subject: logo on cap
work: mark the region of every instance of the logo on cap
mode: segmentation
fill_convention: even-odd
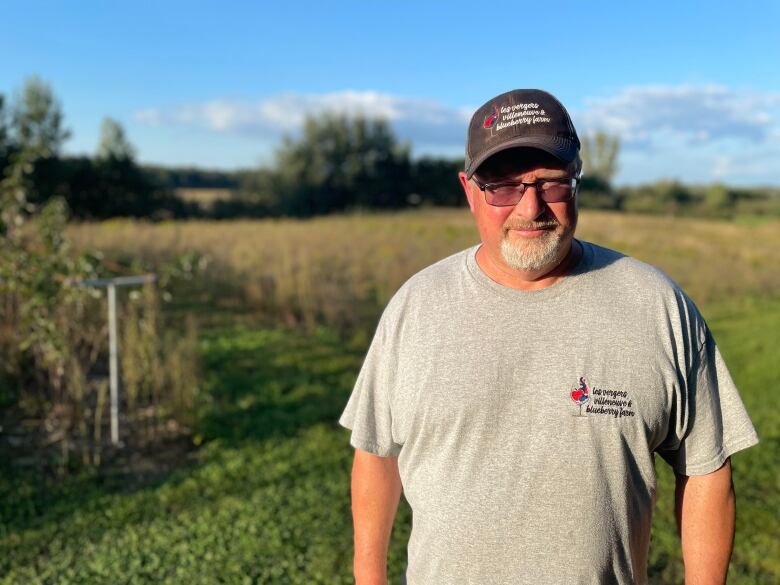
[[[484,121],[483,127],[486,129],[491,129],[495,124],[499,116],[499,112],[497,108],[493,105],[493,113],[487,116]]]

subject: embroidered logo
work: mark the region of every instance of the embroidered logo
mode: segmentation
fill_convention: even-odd
[[[499,107],[493,106],[493,112],[484,118],[483,128],[491,130],[491,136],[494,131],[498,132],[507,128],[511,128],[519,125],[524,126],[531,126],[541,124],[545,125],[552,123],[552,118],[550,114],[537,103],[519,103],[515,104],[503,104]]]
[[[572,389],[570,395],[571,399],[579,406],[579,412],[576,416],[587,416],[582,414],[582,406],[590,400],[590,390],[587,385],[586,381],[584,377],[580,377],[578,386]]]
[[[493,109],[493,113],[487,116],[484,121],[483,127],[486,129],[491,129],[495,124],[498,119],[499,115],[498,109],[494,105]]]
[[[590,415],[605,415],[618,418],[635,416],[635,407],[633,401],[628,391],[603,388],[598,386],[589,387],[584,377],[580,377],[578,385],[570,390],[570,398],[578,407],[578,413],[574,415],[582,417]],[[583,415],[583,408],[586,404],[585,413]]]

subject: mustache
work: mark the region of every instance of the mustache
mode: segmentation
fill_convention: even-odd
[[[552,220],[547,220],[543,221],[532,222],[514,221],[506,222],[503,226],[505,230],[514,229],[541,229],[554,228],[560,225],[559,222]]]

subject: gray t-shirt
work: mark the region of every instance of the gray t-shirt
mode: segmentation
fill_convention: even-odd
[[[645,583],[650,532],[656,487],[653,452],[658,452],[679,474],[698,475],[717,470],[732,453],[757,443],[758,438],[710,332],[692,301],[663,273],[645,263],[583,241],[583,258],[573,273],[549,287],[531,292],[509,288],[492,281],[476,264],[477,245],[431,265],[408,280],[386,306],[352,394],[338,423],[352,430],[352,446],[382,456],[397,456],[403,489],[413,515],[406,576],[408,585],[612,583]]]

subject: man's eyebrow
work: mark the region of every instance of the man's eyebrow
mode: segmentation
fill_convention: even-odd
[[[508,165],[505,167],[497,166],[492,169],[486,168],[474,173],[474,177],[480,181],[492,183],[517,181],[516,177],[528,174],[534,171],[536,167],[532,166],[525,168],[521,165]],[[548,178],[561,178],[573,175],[568,167],[560,168],[550,167],[546,167],[541,163],[540,176]]]
[[[493,176],[484,180],[484,182],[496,183],[507,182],[517,182],[520,180],[516,177],[522,177],[534,171],[525,171],[523,172],[509,173]],[[548,169],[540,171],[536,174],[537,179],[550,179],[567,178],[572,174],[563,169]]]
[[[548,169],[550,170],[541,171],[539,174],[540,176],[561,177],[569,176],[570,173],[564,169]]]

